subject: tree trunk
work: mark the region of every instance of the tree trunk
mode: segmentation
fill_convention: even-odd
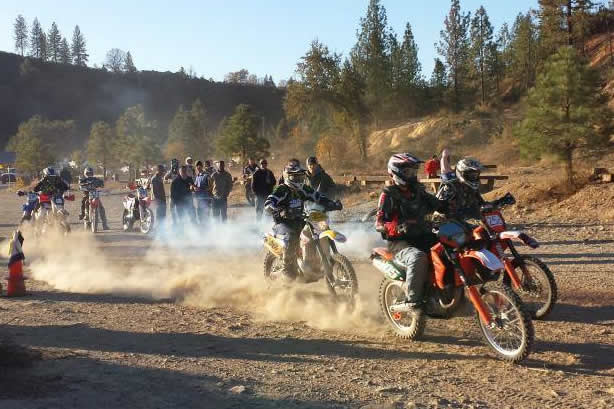
[[[567,0],[567,22],[568,28],[567,26],[568,34],[568,45],[572,46],[573,44],[573,31],[572,10],[572,0]]]
[[[363,161],[367,159],[367,148],[366,143],[368,136],[368,131],[367,126],[363,119],[357,119],[357,129],[356,134],[357,140],[360,156]]]
[[[565,153],[565,162],[567,177],[567,184],[570,189],[573,189],[575,186],[574,180],[573,161],[573,151],[572,149],[568,149]]]

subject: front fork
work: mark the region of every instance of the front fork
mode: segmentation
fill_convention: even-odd
[[[483,322],[488,325],[492,322],[492,316],[488,307],[484,303],[481,296],[479,291],[476,285],[469,285],[459,262],[457,256],[451,256],[447,253],[449,259],[453,262],[454,267],[461,281],[465,287],[467,291],[470,300],[477,312]]]
[[[513,288],[516,290],[520,290],[522,287],[522,283],[515,270],[516,266],[521,266],[519,267],[523,270],[523,274],[527,275],[526,265],[510,240],[507,244],[513,257],[502,257],[503,263],[508,276]]]

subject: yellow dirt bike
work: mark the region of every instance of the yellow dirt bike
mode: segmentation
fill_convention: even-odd
[[[329,219],[323,207],[316,205],[303,214],[305,225],[301,233],[300,244],[297,249],[297,280],[307,283],[318,281],[324,278],[329,292],[339,300],[353,305],[355,297],[358,292],[358,281],[353,267],[350,261],[338,251],[336,243],[344,243],[348,240],[343,234],[330,228]],[[264,274],[266,279],[272,282],[281,277],[283,268],[282,255],[289,242],[287,235],[270,232],[264,236],[264,245],[267,250],[264,261]]]

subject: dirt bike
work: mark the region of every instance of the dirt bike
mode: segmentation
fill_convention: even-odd
[[[336,243],[344,243],[347,239],[343,234],[330,228],[327,214],[322,206],[316,206],[303,214],[305,224],[300,237],[300,245],[297,250],[298,279],[306,283],[318,281],[324,277],[329,292],[339,300],[353,306],[355,296],[358,292],[358,281],[353,267],[350,261],[338,251]],[[264,261],[264,278],[272,282],[280,278],[283,274],[282,256],[284,248],[288,246],[288,237],[277,235],[273,232],[265,234],[264,245],[267,251]]]
[[[17,194],[19,196],[26,196],[26,202],[22,205],[22,209],[23,213],[19,223],[20,227],[28,222],[33,227],[36,221],[35,215],[35,211],[38,205],[39,195],[35,192],[28,192],[18,191]]]
[[[530,354],[534,338],[534,327],[529,313],[518,296],[509,287],[497,282],[504,268],[503,262],[491,252],[483,248],[483,242],[473,238],[470,230],[461,223],[450,220],[442,223],[434,232],[438,238],[438,243],[431,247],[429,254],[429,277],[425,290],[425,303],[423,308],[414,308],[406,302],[405,284],[406,272],[405,267],[396,262],[393,254],[384,248],[375,248],[371,256],[372,264],[385,275],[379,289],[379,303],[385,317],[398,337],[411,340],[419,338],[423,333],[427,315],[449,318],[459,306],[464,296],[468,297],[476,312],[477,322],[485,341],[496,353],[499,357],[507,361],[520,362]]]
[[[132,230],[135,221],[140,221],[140,231],[145,234],[149,233],[153,230],[154,220],[154,216],[152,211],[150,208],[151,200],[148,196],[147,191],[141,182],[127,186],[132,191],[123,199],[124,210],[122,216],[122,223],[123,231],[128,231]]]
[[[251,186],[253,174],[248,174],[250,175],[244,175],[242,180],[241,183],[244,187],[245,193],[245,197],[247,201],[250,206],[255,206],[255,195],[253,191]]]
[[[22,216],[22,222],[26,216],[26,208],[34,207],[32,215],[35,222],[34,225],[36,234],[43,234],[47,232],[48,228],[57,228],[66,235],[72,230],[67,220],[69,213],[64,206],[65,200],[74,201],[74,195],[61,193],[57,192],[50,195],[42,193],[18,191],[18,196],[28,195],[28,203],[24,207],[24,216]],[[34,201],[34,195],[37,195],[37,202]]]
[[[520,297],[534,318],[541,319],[547,316],[552,310],[557,300],[558,292],[556,281],[553,274],[545,263],[536,257],[519,254],[513,242],[515,240],[523,243],[533,249],[537,248],[539,243],[522,231],[509,231],[500,209],[504,206],[514,204],[516,199],[509,193],[502,198],[490,204],[482,206],[480,225],[474,232],[476,236],[487,241],[489,250],[501,259],[505,267],[506,274],[503,278],[503,282],[511,287]]]
[[[97,188],[91,185],[86,185],[81,189],[87,192],[88,196],[87,202],[85,206],[84,213],[83,223],[85,231],[91,230],[92,233],[96,233],[98,231],[99,215],[100,199],[99,197],[100,193]]]

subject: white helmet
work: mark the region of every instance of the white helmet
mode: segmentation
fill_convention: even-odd
[[[480,162],[475,159],[471,158],[464,158],[459,161],[456,165],[455,173],[457,177],[461,182],[469,187],[474,190],[478,190],[480,186],[480,173],[484,168]]]
[[[417,182],[417,175],[420,164],[424,162],[423,161],[409,153],[399,153],[391,156],[387,166],[389,175],[391,175],[395,184],[398,185],[405,185],[411,182]]]
[[[303,188],[305,181],[306,175],[306,171],[299,166],[294,164],[290,164],[285,167],[283,172],[284,182],[286,185],[293,189],[299,190]]]

